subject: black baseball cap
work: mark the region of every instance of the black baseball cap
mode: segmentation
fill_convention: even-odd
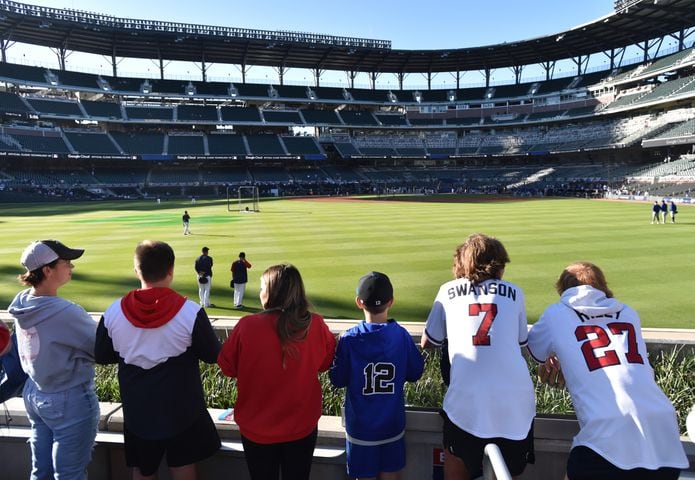
[[[208,252],[209,250],[209,248],[205,246],[205,247],[202,248],[202,252]]]
[[[360,278],[357,288],[357,297],[361,300],[363,304],[369,307],[378,307],[384,305],[393,299],[393,288],[389,278],[386,274],[373,271]]]
[[[71,260],[77,259],[83,255],[84,249],[72,249],[66,246],[62,243],[56,240],[39,240],[31,243],[23,252],[20,261],[28,271],[34,271],[58,259]]]

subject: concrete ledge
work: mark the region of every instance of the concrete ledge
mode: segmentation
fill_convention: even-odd
[[[436,409],[408,408],[406,412],[406,423],[407,464],[404,480],[419,480],[438,477],[441,467],[436,460],[441,454],[442,419]],[[567,458],[573,437],[579,429],[576,419],[571,416],[539,415],[535,421],[536,464],[528,466],[520,480],[540,480],[563,477]],[[129,480],[130,473],[125,465],[123,446],[123,415],[119,404],[101,403],[102,417],[91,464],[89,468],[89,480]],[[7,404],[12,420],[10,427],[0,427],[0,461],[3,471],[2,478],[13,479],[27,478],[30,467],[30,450],[27,444],[30,433],[22,398],[13,398]],[[243,447],[236,422],[217,420],[223,410],[210,408],[209,413],[215,422],[222,439],[222,447],[217,455],[198,464],[199,478],[234,478],[240,480],[249,479],[244,459]],[[345,479],[345,435],[341,417],[323,416],[319,422],[319,435],[312,468],[311,480]],[[695,473],[695,445],[684,438],[680,438],[692,467],[683,479]],[[161,465],[158,477],[165,480],[170,478],[166,466]]]

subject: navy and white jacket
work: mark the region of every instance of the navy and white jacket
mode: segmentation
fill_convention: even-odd
[[[98,325],[95,352],[96,361],[101,364],[118,363],[118,376],[126,428],[140,437],[150,439],[165,439],[186,430],[206,409],[199,369],[199,360],[209,363],[215,363],[220,349],[220,343],[211,326],[206,313],[200,306],[168,288],[153,288],[131,291],[123,298],[114,302],[104,313]]]

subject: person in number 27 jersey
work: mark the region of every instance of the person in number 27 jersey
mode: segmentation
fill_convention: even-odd
[[[577,262],[565,267],[556,284],[556,289],[560,296],[559,302],[549,306],[529,332],[529,351],[537,361],[542,362],[555,354],[558,358],[579,421],[580,431],[574,439],[567,466],[567,479],[575,480],[675,480],[688,463],[680,442],[676,414],[673,406],[654,380],[654,373],[649,364],[638,315],[633,309],[615,299],[600,268],[590,262]]]
[[[533,386],[526,362],[520,351],[527,341],[527,325],[523,290],[516,285],[502,279],[509,257],[500,240],[481,234],[472,234],[455,250],[453,271],[455,279],[441,285],[426,323],[422,343],[423,347],[440,346],[446,338],[451,367],[450,383],[443,402],[444,432],[445,478],[465,480],[482,475],[483,450],[487,443],[498,444],[512,476],[521,475],[527,463],[533,463],[533,419],[535,415],[535,400]]]

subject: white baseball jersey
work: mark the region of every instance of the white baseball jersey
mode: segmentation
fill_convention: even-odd
[[[516,440],[524,439],[528,434],[535,412],[534,390],[526,362],[521,353],[520,345],[525,345],[527,338],[527,326],[523,291],[514,284],[500,280],[488,280],[478,285],[471,284],[467,279],[462,278],[448,282],[441,286],[426,323],[425,334],[432,343],[439,345],[444,339],[448,339],[449,357],[451,365],[451,381],[444,399],[443,408],[453,423],[470,434],[483,438],[501,437]]]
[[[560,302],[549,306],[529,333],[529,351],[538,361],[543,361],[554,352],[558,357],[575,409],[581,432],[574,438],[573,446],[586,446],[619,468],[625,470],[637,468],[657,469],[661,467],[686,468],[688,463],[681,444],[675,411],[671,403],[655,382],[654,373],[648,362],[646,346],[642,337],[639,317],[634,310],[612,298],[607,298],[603,292],[587,285],[583,285],[563,291]]]

